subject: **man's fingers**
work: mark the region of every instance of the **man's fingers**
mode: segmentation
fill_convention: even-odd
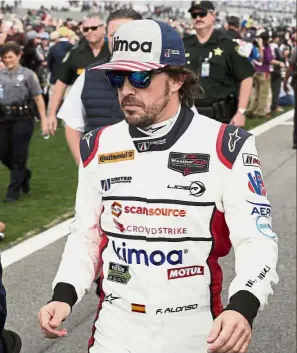
[[[45,338],[50,339],[55,339],[59,337],[56,335],[51,334],[46,331],[42,329],[41,330],[41,331],[43,334]]]
[[[67,335],[67,331],[65,329],[59,330],[55,330],[56,327],[58,327],[62,320],[60,320],[60,322],[57,326],[53,328],[50,323],[53,319],[55,320],[54,323],[57,323],[59,319],[54,319],[52,314],[49,312],[45,310],[43,310],[39,313],[38,317],[39,315],[40,326],[43,332],[49,335],[53,335],[57,337],[61,337],[62,336],[66,333]]]
[[[212,343],[208,341],[208,343],[211,343],[208,348],[208,353],[219,352],[220,352],[219,349],[221,349],[224,345],[230,338],[234,330],[234,326],[236,325],[229,324],[228,326],[223,327],[222,331],[221,331],[216,339]]]
[[[230,338],[218,351],[218,353],[238,353],[244,342],[248,339],[249,335],[246,331],[245,326],[239,324],[233,332]]]
[[[220,333],[222,328],[222,322],[221,318],[217,318],[213,323],[212,329],[211,330],[207,339],[207,343],[212,343],[216,340]]]
[[[55,328],[59,327],[62,322],[63,319],[64,318],[56,314],[55,315],[49,322],[49,325],[53,328]]]
[[[244,343],[239,351],[239,353],[246,353],[248,348],[249,343],[250,345],[251,340],[251,336],[249,336],[249,339],[245,342]]]

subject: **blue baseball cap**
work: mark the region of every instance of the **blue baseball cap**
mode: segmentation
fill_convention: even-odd
[[[162,68],[166,66],[185,66],[186,60],[185,55],[185,51],[182,39],[179,33],[172,27],[166,23],[149,19],[135,20],[122,25],[118,29],[115,33],[113,39],[113,50],[110,62],[93,68],[93,69],[108,70],[135,71],[149,71]]]

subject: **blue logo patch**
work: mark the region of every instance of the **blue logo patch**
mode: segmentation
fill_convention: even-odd
[[[261,196],[266,196],[267,193],[261,173],[258,171],[254,171],[254,176],[251,172],[249,173],[248,174],[249,181],[248,186],[251,191]]]
[[[272,230],[271,224],[268,218],[263,216],[259,216],[256,221],[256,224],[258,229],[260,233],[267,237],[272,238],[276,238],[276,235]]]
[[[111,184],[111,180],[109,179],[104,179],[106,180],[101,180],[101,187],[103,191],[107,191],[110,190]]]

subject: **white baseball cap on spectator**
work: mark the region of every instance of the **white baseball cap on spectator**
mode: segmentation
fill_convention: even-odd
[[[28,32],[27,31],[26,38],[29,40],[33,39],[37,37],[37,32],[33,30],[32,30]]]
[[[49,40],[50,38],[49,33],[47,32],[40,32],[42,33],[38,33],[37,37],[41,39]]]

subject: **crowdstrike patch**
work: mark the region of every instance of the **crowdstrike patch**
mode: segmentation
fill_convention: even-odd
[[[124,225],[116,220],[117,219],[113,219],[113,221],[116,227],[121,233],[125,233],[137,235],[141,234],[150,235],[186,235],[187,233],[187,228],[179,227],[150,227],[139,225],[134,225],[128,224],[130,225]]]

